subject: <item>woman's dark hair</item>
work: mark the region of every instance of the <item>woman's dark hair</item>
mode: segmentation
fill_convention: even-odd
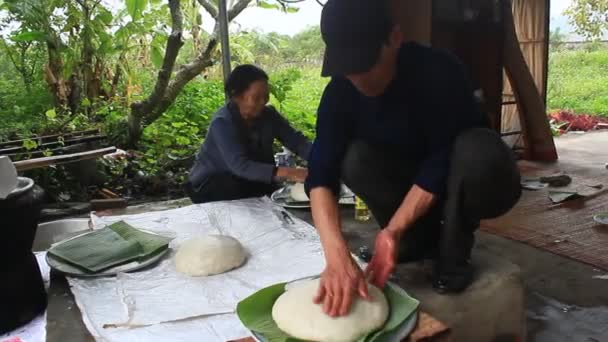
[[[259,80],[268,81],[268,76],[265,71],[258,67],[250,64],[244,64],[236,67],[229,75],[224,87],[226,92],[230,98],[241,95],[245,91],[248,89],[251,84]]]

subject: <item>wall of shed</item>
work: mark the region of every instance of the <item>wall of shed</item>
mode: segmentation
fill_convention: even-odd
[[[549,10],[549,0],[513,0],[513,10],[515,25],[522,52],[526,60],[536,84],[538,90],[541,97],[545,98],[546,81],[546,70],[548,62],[547,57],[548,22]],[[521,128],[517,106],[513,105],[505,105],[503,109],[502,122],[503,132],[519,131]],[[504,94],[503,98],[505,102],[514,101],[513,93],[507,78],[505,75],[504,80]],[[504,138],[510,144],[522,145],[523,142],[520,135]]]

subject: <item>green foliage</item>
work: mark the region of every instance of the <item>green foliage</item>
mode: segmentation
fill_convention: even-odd
[[[278,103],[278,107],[281,112],[283,109],[283,104],[287,97],[287,95],[293,88],[294,83],[302,77],[302,75],[299,69],[291,68],[275,73],[270,77],[270,91]]]
[[[293,6],[293,2],[294,3],[299,1],[283,0],[273,0],[269,1],[263,0],[256,0],[257,7],[268,9],[273,9],[280,10],[286,13],[295,13],[299,11],[298,7]]]
[[[577,33],[589,39],[597,39],[602,37],[604,30],[608,29],[608,0],[572,0],[571,4],[565,13],[569,18],[572,25],[573,24]]]
[[[608,49],[596,46],[590,51],[585,49],[570,51],[551,52],[550,58],[548,88],[548,107],[551,111],[561,109],[568,110],[578,113],[584,113],[608,116],[608,93],[605,88],[608,83]]]
[[[11,39],[16,42],[24,42],[39,41],[43,41],[45,38],[45,33],[40,31],[23,31],[25,32],[18,33],[12,36]]]
[[[295,128],[299,130],[310,139],[314,139],[315,135],[316,113],[319,102],[328,80],[320,76],[320,68],[316,67],[309,67],[303,69],[301,73],[302,75],[298,80],[294,82],[291,91],[288,92],[286,98],[282,104],[282,113]]]
[[[178,97],[175,102],[163,116],[145,129],[142,142],[144,157],[139,160],[142,170],[151,175],[170,170],[183,178],[191,163],[181,166],[183,160],[191,160],[204,140],[212,116],[224,103],[223,84],[218,81],[190,82]],[[180,165],[181,167],[176,169],[171,166]]]
[[[30,139],[25,139],[23,143],[23,147],[28,151],[32,150],[38,147],[38,144],[34,141]]]
[[[312,26],[295,35],[286,44],[281,47],[281,57],[286,61],[298,63],[307,63],[318,64],[322,59],[325,46],[322,40],[319,26]]]
[[[2,61],[2,57],[0,57],[0,140],[18,139],[32,134],[36,132],[44,131],[47,121],[45,111],[49,108],[52,99],[49,93],[39,74],[34,75],[34,79],[29,86],[30,90],[29,93],[20,77],[12,67]]]
[[[133,21],[135,21],[139,20],[142,16],[143,12],[146,8],[148,4],[148,0],[126,0],[126,4],[127,10]]]

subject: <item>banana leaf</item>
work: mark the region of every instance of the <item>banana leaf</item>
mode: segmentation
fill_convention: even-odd
[[[263,289],[243,300],[237,305],[237,315],[245,327],[251,331],[262,337],[269,342],[306,342],[299,339],[294,338],[281,331],[272,318],[272,308],[275,302],[285,291],[286,283],[281,283]],[[408,322],[416,313],[419,303],[417,300],[411,297],[401,289],[393,285],[389,284],[383,290],[390,307],[389,317],[384,325],[380,330],[361,337],[357,342],[374,342],[387,341],[397,333],[404,324]]]
[[[96,273],[112,267],[127,263],[134,260],[144,259],[168,247],[171,238],[144,232],[136,229],[124,222],[120,221],[104,228],[92,232],[66,241],[53,246],[48,252],[53,256],[80,268],[89,273]]]

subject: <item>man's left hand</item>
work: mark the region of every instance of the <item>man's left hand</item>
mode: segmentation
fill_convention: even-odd
[[[381,231],[377,236],[375,241],[374,254],[371,261],[368,265],[365,271],[366,276],[369,282],[378,287],[383,288],[392,272],[395,268],[400,238],[400,234],[393,230],[386,228]]]

